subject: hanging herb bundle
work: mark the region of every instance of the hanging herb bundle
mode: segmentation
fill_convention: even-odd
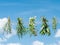
[[[17,33],[18,37],[22,37],[26,32],[26,28],[24,27],[22,22],[22,18],[17,18],[17,22],[18,20],[17,25]]]
[[[53,17],[52,21],[52,25],[53,29],[56,29],[57,22],[55,17]]]
[[[10,33],[11,33],[11,24],[10,17],[8,17],[8,20],[4,27],[4,31],[8,32],[7,33],[7,34]]]
[[[50,30],[48,24],[47,25],[48,20],[44,17],[42,17],[42,25],[41,29],[40,34],[45,35],[46,34],[50,35]]]
[[[35,26],[35,18],[37,17],[31,17],[29,20],[29,29],[31,34],[35,36],[37,36],[36,32],[35,29],[36,31]]]

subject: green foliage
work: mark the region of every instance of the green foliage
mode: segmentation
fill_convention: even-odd
[[[53,29],[56,29],[57,23],[56,18],[54,16],[52,20],[52,25]]]
[[[18,37],[22,37],[26,32],[26,28],[24,26],[22,22],[22,18],[17,18],[17,22],[18,20],[17,25],[17,33]]]
[[[31,34],[35,36],[37,36],[36,32],[35,29],[36,31],[35,26],[35,17],[31,17],[29,20],[29,29]]]
[[[29,20],[29,24],[28,28],[25,28],[22,21],[22,18],[17,18],[17,23],[16,30],[17,28],[16,32],[17,30],[17,34],[19,38],[26,34],[27,34],[28,30],[29,32],[29,34],[36,36],[37,36],[37,33],[35,23],[35,18],[37,17],[31,17]],[[51,34],[48,24],[48,20],[44,17],[42,17],[41,20],[42,20],[42,24],[40,34],[43,35],[47,34],[49,36]],[[4,27],[4,31],[8,33],[6,34],[11,33],[11,21],[9,16],[8,19],[8,20]],[[54,16],[52,20],[52,25],[53,29],[56,29],[57,23],[56,18]],[[26,29],[27,29],[27,30],[26,31]],[[14,33],[14,32],[13,31],[13,33]]]
[[[4,31],[8,32],[7,33],[7,34],[10,33],[11,33],[11,24],[10,17],[8,17],[8,20],[4,27]]]
[[[48,20],[44,17],[42,17],[42,25],[41,29],[40,34],[45,35],[46,34],[50,35],[50,30],[48,24],[47,25]]]

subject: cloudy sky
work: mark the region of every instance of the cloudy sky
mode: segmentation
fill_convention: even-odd
[[[60,1],[58,0],[0,0],[0,45],[60,45]],[[45,16],[49,21],[49,26],[51,31],[51,35],[50,36],[44,35],[46,36],[43,36],[39,34],[37,34],[39,35],[35,37],[35,36],[30,37],[29,34],[25,35],[23,38],[19,39],[16,33],[16,27],[17,17],[19,17],[23,18],[24,24],[27,28],[28,25],[29,17],[34,17],[32,16],[36,16],[37,27],[38,25],[37,29],[40,30],[41,24],[38,22],[40,22],[40,18],[41,16]],[[12,25],[12,33],[10,34],[4,34],[3,36],[3,29],[2,29],[7,21],[7,17],[10,17]],[[57,19],[58,24],[57,22],[57,28],[55,32],[53,30],[51,26],[52,26],[51,22],[52,23],[51,19],[53,18],[54,15]]]

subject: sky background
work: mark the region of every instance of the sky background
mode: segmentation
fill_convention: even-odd
[[[60,0],[0,0],[0,45],[60,45]],[[18,16],[19,17],[23,18],[24,24],[27,28],[28,25],[29,17],[33,17],[36,16],[36,22],[38,27],[37,28],[39,31],[41,27],[41,24],[38,22],[40,22],[40,18],[41,16],[45,16],[49,21],[49,26],[51,31],[51,35],[50,36],[44,35],[46,36],[43,36],[39,34],[37,34],[39,35],[35,37],[35,36],[30,37],[29,34],[25,35],[24,37],[19,40],[18,36],[16,34],[16,27],[15,29],[17,20]],[[12,32],[14,33],[10,34],[6,34],[4,35],[2,34],[3,30],[2,32],[3,29],[2,28],[7,20],[8,17],[10,17],[12,25]],[[57,28],[55,32],[52,30],[52,23],[51,25],[52,21],[51,21],[53,17],[54,15],[57,19],[57,23],[58,22]]]

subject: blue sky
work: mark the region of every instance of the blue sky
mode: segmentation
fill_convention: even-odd
[[[2,21],[2,23],[0,23],[0,27],[1,29],[1,24],[4,24],[2,20],[7,19],[8,16],[10,16],[12,23],[13,24],[12,29],[14,33],[7,35],[2,36],[4,35],[1,36],[0,34],[0,37],[2,37],[6,37],[2,39],[0,38],[0,43],[1,45],[4,44],[2,45],[7,45],[12,44],[10,45],[14,44],[19,45],[17,44],[22,45],[60,45],[60,25],[59,27],[60,23],[60,20],[59,22],[60,16],[60,0],[0,0],[0,17],[1,21],[0,22]],[[37,16],[36,19],[36,21],[38,24],[37,23],[38,27],[36,28],[41,28],[38,26],[42,26],[38,23],[39,21],[41,16],[45,16],[49,21],[50,22],[49,26],[50,24],[51,34],[52,32],[51,36],[45,36],[47,35],[43,36],[39,35],[36,37],[32,36],[31,38],[28,34],[23,37],[23,38],[19,40],[18,36],[16,34],[15,29],[16,31],[15,27],[16,25],[15,24],[17,21],[17,17],[19,17],[23,18],[23,19],[25,26],[28,26],[27,23],[28,25],[29,17],[34,17],[32,16]],[[56,17],[58,21],[57,29],[55,33],[54,32],[52,29],[51,24],[51,20],[53,16],[57,16]],[[27,20],[27,21],[26,22],[26,20]]]

